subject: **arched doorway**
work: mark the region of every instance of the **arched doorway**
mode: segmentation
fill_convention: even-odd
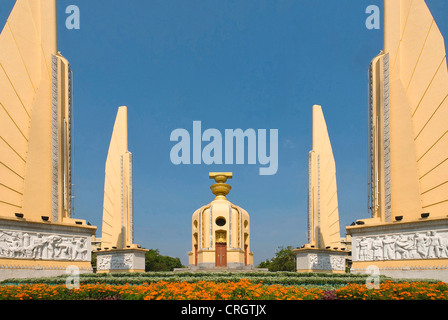
[[[227,250],[226,235],[226,231],[216,231],[215,234],[215,267],[226,267],[227,265]]]

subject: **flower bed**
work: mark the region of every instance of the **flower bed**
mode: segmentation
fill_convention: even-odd
[[[28,299],[59,300],[113,299],[132,300],[314,300],[322,297],[323,291],[316,288],[305,289],[301,287],[291,286],[253,284],[246,279],[242,279],[237,282],[218,283],[210,281],[200,281],[193,283],[183,282],[171,282],[161,281],[154,283],[135,285],[81,284],[80,289],[67,289],[65,285],[29,284],[0,286],[0,299],[7,300],[24,300]]]
[[[8,285],[0,286],[0,300],[87,300],[91,299],[124,300],[402,300],[406,299],[423,300],[448,300],[448,285],[444,283],[414,282],[398,282],[386,281],[380,285],[380,289],[367,289],[366,285],[356,284],[350,284],[335,290],[324,290],[318,287],[285,286],[276,284],[272,285],[266,285],[261,282],[254,283],[246,279],[242,279],[236,282],[217,282],[200,280],[193,283],[184,281],[178,282],[161,281],[136,285],[127,284],[123,285],[98,284],[81,284],[79,289],[69,289],[64,285],[34,284]]]
[[[379,289],[367,289],[366,285],[354,284],[350,284],[344,287],[335,290],[336,295],[336,299],[343,300],[448,300],[448,284],[441,282],[436,283],[420,282],[405,282],[395,283],[391,281],[386,281],[381,283]]]

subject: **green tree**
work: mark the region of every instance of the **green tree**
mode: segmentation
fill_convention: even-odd
[[[91,261],[92,267],[95,271],[96,270],[97,258],[97,257],[96,253],[92,252],[91,257]]]
[[[296,271],[295,262],[295,258],[296,256],[292,249],[291,245],[285,248],[281,246],[276,252],[275,257],[269,260],[268,259],[258,265],[259,268],[268,268],[269,271]]]
[[[257,267],[260,268],[269,268],[269,267],[271,264],[271,260],[267,259],[266,260],[260,263]]]
[[[158,249],[151,249],[145,253],[145,271],[173,271],[174,268],[180,268],[184,267],[181,262],[179,258],[174,258],[169,256],[165,256],[161,255]]]

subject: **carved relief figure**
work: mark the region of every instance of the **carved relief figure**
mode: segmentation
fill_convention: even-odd
[[[21,257],[24,255],[24,251],[23,247],[21,234],[13,233],[12,235],[13,239],[11,244],[10,246],[10,250],[12,254],[13,257]]]
[[[41,234],[37,234],[37,238],[34,238],[33,245],[32,253],[34,259],[41,259],[42,257],[42,253],[44,245],[46,240],[44,238],[43,239]]]
[[[429,241],[429,237],[428,237],[423,233],[419,233],[415,238],[415,244],[417,251],[417,252],[421,258],[426,258],[428,253]]]
[[[446,238],[442,238],[440,239],[441,243],[441,257],[448,257],[448,239]]]
[[[75,247],[73,251],[74,255],[73,256],[73,260],[77,260],[79,254],[80,259],[84,259],[85,256],[87,252],[87,250],[85,247],[85,239],[78,239],[77,241],[73,240]]]
[[[364,237],[363,237],[359,243],[360,248],[359,251],[359,259],[362,260],[367,260],[368,258],[369,241]]]
[[[393,236],[387,235],[383,241],[384,246],[383,249],[384,256],[384,260],[387,260],[394,259],[395,256],[394,247],[395,238]]]
[[[441,250],[442,248],[441,243],[441,239],[439,235],[434,231],[431,231],[429,234],[429,239],[428,258],[435,258],[433,257],[439,258],[440,256]]]
[[[47,257],[51,259],[52,259],[57,255],[55,254],[57,242],[60,240],[60,237],[55,235],[52,235],[48,237],[47,245],[46,250],[47,248]]]
[[[5,256],[9,256],[10,250],[10,248],[7,242],[8,242],[7,236],[8,237],[7,233],[0,231],[0,255]]]
[[[381,237],[378,236],[372,243],[373,252],[373,259],[376,260],[382,260],[383,256],[383,242],[381,238]]]
[[[28,233],[24,233],[26,234],[23,234],[23,241],[24,257],[27,258],[31,258],[32,256],[32,247],[30,244],[30,236]]]
[[[412,247],[414,242],[413,241],[411,237],[411,236],[402,235],[398,237],[398,238],[395,242],[395,259],[405,259],[409,257],[409,251]]]
[[[71,260],[72,250],[72,246],[71,241],[68,240],[70,239],[64,239],[58,244],[59,252],[59,257],[60,255],[62,259],[63,258]]]

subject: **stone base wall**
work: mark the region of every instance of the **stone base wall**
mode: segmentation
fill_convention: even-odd
[[[365,273],[368,268],[377,267],[380,274],[393,277],[421,279],[438,279],[444,281],[448,280],[448,219],[430,219],[406,222],[394,222],[385,224],[365,225],[347,227],[347,231],[352,237],[352,261],[351,273]]]
[[[41,277],[65,274],[67,267],[74,266],[78,268],[80,273],[92,272],[91,261],[91,237],[97,228],[92,227],[63,223],[41,222],[34,222],[23,220],[4,219],[0,217],[0,280],[12,278]]]
[[[59,262],[48,260],[23,260],[19,261],[10,259],[0,259],[0,281],[15,278],[32,278],[49,277],[72,274],[74,266],[78,274],[91,273],[94,271],[93,270],[90,262],[57,261]]]

